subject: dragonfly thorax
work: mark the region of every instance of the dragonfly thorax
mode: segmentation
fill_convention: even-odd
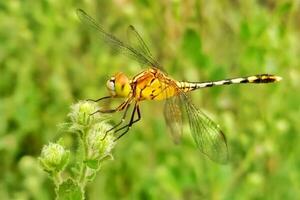
[[[117,97],[126,97],[130,94],[131,90],[130,82],[128,78],[124,73],[120,72],[110,78],[107,82],[106,85],[108,90],[112,96]]]

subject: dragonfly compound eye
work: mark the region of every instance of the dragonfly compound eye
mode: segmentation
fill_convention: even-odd
[[[109,80],[108,80],[106,85],[108,89],[111,93],[115,93],[115,81],[111,79]]]

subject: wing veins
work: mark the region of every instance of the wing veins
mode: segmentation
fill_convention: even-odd
[[[97,23],[95,19],[90,16],[84,11],[81,9],[77,9],[77,14],[82,23],[90,25],[91,27],[98,31],[98,33],[103,39],[105,41],[113,45],[113,48],[117,50],[119,49],[122,53],[128,56],[132,57],[138,61],[143,64],[148,64],[152,66],[153,67],[159,67],[155,65],[157,62],[152,58],[147,58],[148,56],[143,54],[139,52],[131,46],[125,43],[119,39],[115,36],[105,31],[100,24]],[[145,44],[144,41],[143,44]],[[148,50],[150,53],[149,49]]]
[[[208,156],[212,160],[221,163],[226,163],[228,160],[228,152],[226,140],[225,136],[223,133],[215,123],[192,103],[190,99],[185,93],[181,93],[181,100],[184,101],[189,120],[191,131],[194,139],[201,152]]]

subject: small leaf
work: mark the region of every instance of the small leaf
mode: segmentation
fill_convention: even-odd
[[[114,156],[113,158],[112,154],[107,154],[107,155],[101,158],[100,162],[103,162],[109,160],[114,160]]]
[[[84,199],[84,195],[81,189],[78,184],[71,179],[69,179],[60,184],[57,193],[57,200],[80,200]]]
[[[85,162],[86,164],[89,168],[97,170],[99,167],[99,161],[95,159],[89,159],[91,160],[86,160]]]

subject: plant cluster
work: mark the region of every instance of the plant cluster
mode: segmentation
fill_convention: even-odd
[[[76,151],[72,152],[64,147],[64,142],[62,137],[57,142],[48,144],[43,147],[39,160],[41,167],[47,172],[54,182],[56,195],[56,199],[76,199],[80,200],[85,198],[85,189],[88,183],[94,180],[95,176],[99,172],[102,162],[108,159],[112,159],[112,155],[111,152],[115,144],[113,135],[108,133],[111,128],[106,119],[103,115],[94,112],[99,109],[96,104],[86,101],[81,101],[76,104],[71,106],[71,111],[68,115],[70,122],[63,124],[68,133],[76,134],[80,144]],[[74,155],[74,159],[70,157]]]

